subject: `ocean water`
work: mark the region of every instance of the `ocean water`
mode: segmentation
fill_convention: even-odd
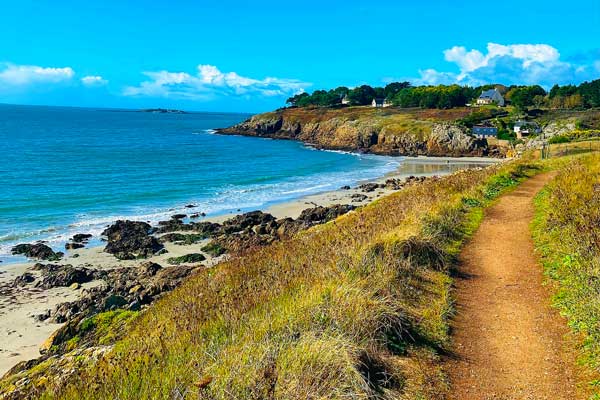
[[[56,250],[62,249],[66,240],[75,233],[91,233],[97,235],[112,221],[125,218],[156,222],[176,213],[204,212],[210,216],[263,208],[269,205],[377,177],[396,169],[403,159],[397,158],[314,150],[297,142],[212,134],[212,129],[229,126],[248,118],[246,114],[213,113],[159,114],[122,110],[0,105],[0,260],[6,262],[15,261],[10,255],[10,248],[17,243],[45,240]],[[185,204],[196,204],[197,208],[185,209]]]

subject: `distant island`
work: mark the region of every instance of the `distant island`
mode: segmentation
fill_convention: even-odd
[[[153,108],[149,109],[143,109],[139,111],[141,112],[154,113],[177,114],[188,114],[188,112],[182,110],[172,109],[156,108]]]

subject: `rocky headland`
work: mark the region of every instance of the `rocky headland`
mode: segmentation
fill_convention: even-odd
[[[446,110],[397,109],[393,108],[380,109],[368,107],[349,107],[347,108],[289,108],[256,115],[237,125],[217,130],[217,133],[296,140],[324,149],[364,152],[383,155],[419,156],[488,156],[501,157],[505,154],[501,148],[488,144],[487,140],[477,138],[471,135],[468,128],[457,122],[473,112],[466,108]]]

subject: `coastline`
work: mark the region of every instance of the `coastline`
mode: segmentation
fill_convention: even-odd
[[[8,296],[1,296],[0,301],[0,336],[2,344],[0,351],[0,376],[19,362],[39,357],[39,347],[49,336],[63,325],[35,320],[35,316],[42,313],[60,303],[74,300],[81,296],[84,290],[100,284],[100,281],[93,281],[76,288],[60,287],[45,290],[29,286],[19,288]],[[374,179],[358,182],[358,186],[347,189],[340,189],[302,196],[292,200],[269,204],[261,210],[278,218],[297,218],[303,210],[317,206],[330,206],[336,204],[351,204],[357,206],[363,206],[397,190],[380,187],[367,191],[359,186],[368,183],[382,184],[388,179],[405,179],[411,176],[437,176],[446,175],[460,169],[479,167],[495,164],[503,160],[477,157],[454,158],[442,157],[424,157],[408,158],[403,159],[396,170]],[[64,265],[69,264],[75,267],[93,267],[97,269],[110,270],[121,267],[134,267],[140,264],[141,260],[118,260],[110,254],[103,252],[104,246],[94,246],[70,252],[56,264]],[[168,258],[181,256],[196,251],[208,243],[210,238],[191,245],[180,245],[172,243],[164,243],[168,253],[143,259],[166,266]],[[16,278],[26,272],[36,273],[31,270],[36,261],[30,261],[23,263],[14,263],[0,264],[0,288],[12,284]],[[202,221],[219,223],[238,214],[233,213],[203,218]],[[208,255],[204,265],[210,267],[221,261],[224,256],[214,257]]]

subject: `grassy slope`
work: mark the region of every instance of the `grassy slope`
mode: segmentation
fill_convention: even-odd
[[[568,318],[570,327],[581,340],[581,353],[580,362],[591,370],[591,385],[596,399],[600,399],[600,315],[600,155],[596,154],[577,159],[571,164],[560,170],[557,176],[536,198],[536,217],[532,227],[537,248],[542,258],[547,276],[557,283],[557,289],[553,300],[556,307]]]
[[[52,379],[43,380],[44,398],[111,399],[168,398],[179,392],[184,398],[237,399],[264,398],[378,398],[437,399],[448,389],[437,361],[438,352],[449,345],[447,318],[451,312],[450,268],[462,242],[479,224],[483,207],[534,169],[525,161],[479,171],[467,171],[403,190],[328,224],[311,229],[290,240],[270,246],[201,273],[162,299],[136,319],[125,339],[117,343],[113,352],[91,368],[83,368],[67,387],[54,385]],[[18,375],[2,383],[7,390],[22,376]],[[45,365],[36,368],[40,375],[45,374]]]

